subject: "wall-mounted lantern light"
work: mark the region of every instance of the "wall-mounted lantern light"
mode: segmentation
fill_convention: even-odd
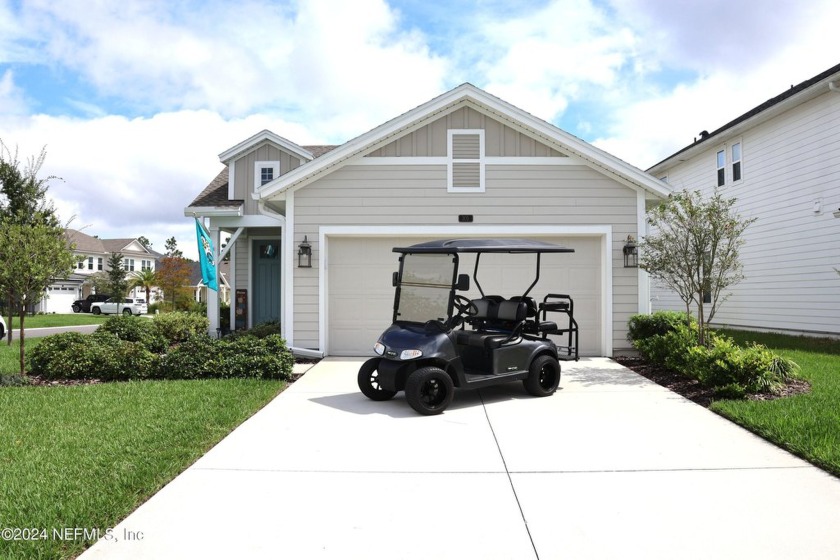
[[[638,267],[638,247],[635,239],[632,235],[628,235],[626,242],[623,248],[624,264],[624,268],[634,268]]]
[[[303,242],[299,244],[298,259],[298,268],[311,268],[312,266],[311,262],[312,254],[311,244],[307,241],[307,236],[305,236]]]

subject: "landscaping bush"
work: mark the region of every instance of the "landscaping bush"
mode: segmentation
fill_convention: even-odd
[[[265,338],[269,336],[281,334],[281,324],[276,321],[272,321],[258,324],[249,329],[236,330],[225,336],[225,338],[232,339],[250,336],[258,338]]]
[[[44,338],[39,345],[29,353],[30,373],[49,379],[84,379],[123,380],[147,378],[156,370],[156,357],[139,343],[121,340],[113,333],[98,330],[92,335],[81,335],[77,333],[64,333]]]
[[[108,332],[117,336],[120,340],[137,343],[150,352],[158,354],[165,352],[170,344],[154,323],[145,318],[116,315],[109,318],[99,327],[98,331]]]
[[[697,325],[693,322],[686,324],[684,313],[668,312],[657,312],[650,316],[635,315],[631,318],[629,338],[645,360],[653,364],[662,366],[697,380],[704,386],[714,388],[717,395],[723,398],[741,398],[748,393],[775,392],[797,374],[798,366],[790,360],[779,356],[762,345],[752,344],[746,347],[739,347],[731,338],[711,331],[707,333],[706,346],[697,344]]]
[[[683,312],[671,311],[658,311],[652,314],[638,314],[631,316],[628,325],[628,340],[632,342],[638,340],[643,340],[658,335],[663,336],[682,325],[687,325],[696,327],[696,320],[691,316]]]
[[[154,316],[153,322],[158,331],[171,344],[179,344],[188,340],[197,335],[206,335],[209,327],[209,322],[206,316],[198,314],[186,312],[172,312],[170,313],[164,313]]]
[[[281,337],[277,335],[271,335],[261,339],[253,336],[242,336],[217,340],[205,335],[192,337],[161,358],[158,376],[169,379],[252,377],[270,379],[290,379],[294,362],[294,358]]]

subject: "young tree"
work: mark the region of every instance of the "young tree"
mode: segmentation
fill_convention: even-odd
[[[190,261],[181,257],[167,256],[159,260],[156,274],[157,284],[163,290],[165,299],[171,303],[171,307],[174,312],[177,305],[177,300],[181,294],[190,283],[190,279],[192,268]]]
[[[44,295],[44,290],[55,278],[67,278],[74,269],[76,258],[63,233],[63,227],[44,223],[43,217],[35,216],[32,223],[25,223],[6,217],[0,220],[0,282],[11,295],[12,308],[16,310],[19,318],[20,332],[20,374],[25,375],[25,318],[28,305],[38,303]]]
[[[124,267],[123,263],[124,257],[122,253],[112,253],[107,262],[108,268],[107,272],[109,280],[109,291],[112,297],[119,298],[119,303],[117,307],[117,313],[121,312],[120,305],[129,288],[129,283],[127,279],[127,272]]]
[[[675,193],[660,205],[648,212],[648,222],[654,229],[653,233],[646,236],[641,246],[641,267],[676,292],[686,305],[686,313],[690,314],[691,304],[696,305],[699,328],[698,342],[704,345],[706,325],[711,322],[716,312],[729,296],[726,290],[744,278],[738,251],[743,244],[742,233],[756,218],[744,219],[734,210],[735,198],[727,199],[716,189],[709,201],[704,201],[700,191]]]
[[[99,271],[90,275],[85,282],[91,284],[96,294],[110,294],[111,285],[110,283],[110,279],[107,272]]]

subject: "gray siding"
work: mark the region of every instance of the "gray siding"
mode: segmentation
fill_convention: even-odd
[[[264,143],[259,147],[235,160],[234,199],[244,200],[244,214],[249,215],[257,214],[257,202],[252,199],[251,195],[254,191],[255,179],[255,162],[280,162],[280,176],[300,166],[300,161],[298,157],[281,150],[268,143]]]
[[[313,264],[318,258],[319,227],[329,225],[457,225],[459,214],[473,214],[475,225],[499,224],[514,225],[609,225],[613,232],[612,262],[613,266],[613,345],[615,349],[626,348],[626,327],[629,316],[638,311],[637,274],[636,269],[624,269],[621,249],[627,234],[637,235],[637,200],[635,192],[585,166],[513,165],[487,165],[486,172],[486,193],[447,193],[445,165],[405,165],[347,166],[295,193],[295,236],[301,238],[306,234],[313,245]],[[318,347],[318,269],[295,269],[295,346]]]
[[[731,168],[727,169],[727,183],[721,192],[738,199],[737,208],[743,216],[759,218],[746,232],[742,256],[746,278],[732,290],[732,295],[714,318],[716,324],[776,330],[783,329],[805,332],[840,334],[840,279],[834,269],[840,267],[840,246],[837,242],[838,220],[831,215],[840,205],[840,94],[826,93],[726,141],[727,154],[732,143],[742,141],[743,179],[735,184],[731,180]],[[707,194],[711,192],[716,172],[715,153],[725,145],[720,142],[699,155],[668,170],[668,182],[676,189],[698,189]],[[653,309],[681,308],[683,304],[675,295],[663,289],[653,289]],[[815,201],[822,201],[822,211],[814,212]]]
[[[462,108],[439,119],[369,154],[372,157],[436,157],[447,156],[447,129],[485,129],[485,157],[565,157],[561,153],[473,109]]]

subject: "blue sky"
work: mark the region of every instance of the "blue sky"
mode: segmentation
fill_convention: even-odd
[[[700,131],[714,129],[789,87],[838,63],[835,22],[840,21],[840,4],[832,0],[797,2],[640,0],[440,1],[431,0],[179,1],[0,0],[0,139],[23,158],[47,147],[46,173],[64,178],[51,184],[50,193],[65,220],[75,215],[72,226],[102,237],[147,237],[161,250],[165,239],[174,235],[187,255],[195,254],[192,226],[181,211],[221,168],[217,155],[265,127],[297,143],[341,143],[467,81],[644,169],[691,142]]]

